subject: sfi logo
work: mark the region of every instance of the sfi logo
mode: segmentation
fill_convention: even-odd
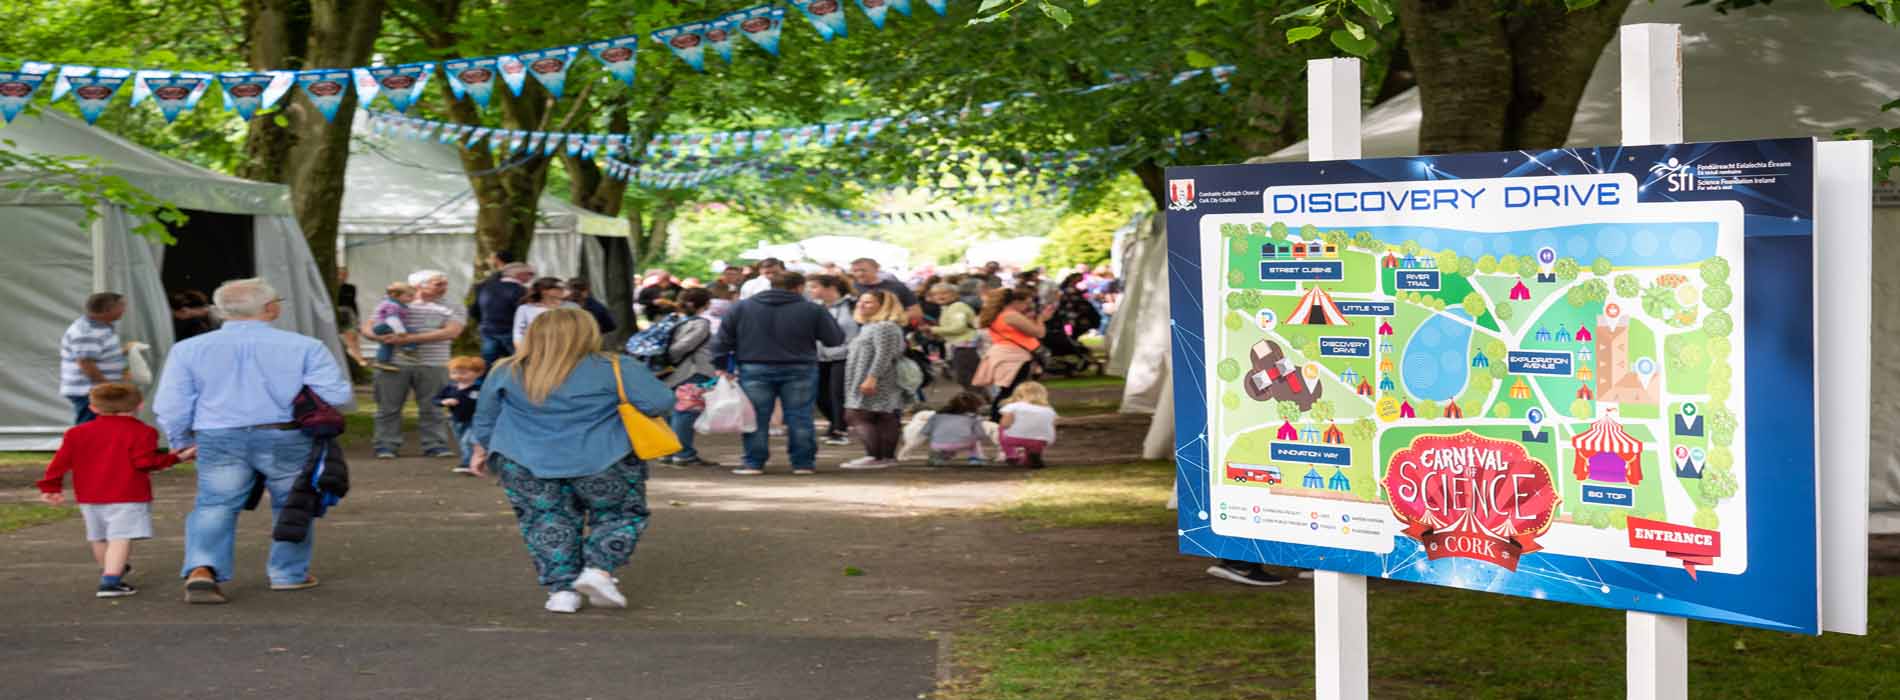
[[[1653,165],[1649,170],[1652,175],[1658,177],[1666,183],[1669,192],[1693,191],[1697,190],[1697,180],[1694,165],[1680,162],[1677,158],[1671,157],[1665,162],[1659,162]]]

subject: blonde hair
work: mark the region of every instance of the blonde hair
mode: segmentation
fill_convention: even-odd
[[[563,384],[583,359],[591,355],[600,355],[601,340],[597,324],[590,314],[580,308],[558,307],[540,314],[529,325],[515,355],[497,364],[497,368],[506,365],[512,377],[520,384],[532,403],[541,404],[552,392]]]
[[[1034,381],[1025,381],[1017,385],[1004,405],[1023,403],[1046,407],[1050,407],[1050,403],[1047,388],[1041,383]]]
[[[386,286],[385,291],[387,295],[391,297],[414,294],[416,290],[414,286],[402,281],[395,281]]]
[[[878,310],[868,315],[859,310],[854,309],[853,318],[861,325],[887,321],[901,325],[909,319],[907,311],[895,294],[881,289],[864,293],[864,297],[875,298],[879,304]]]

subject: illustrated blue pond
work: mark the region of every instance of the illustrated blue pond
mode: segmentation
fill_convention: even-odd
[[[1658,224],[1618,223],[1586,224],[1518,232],[1492,233],[1430,227],[1404,226],[1372,227],[1364,229],[1383,242],[1396,246],[1414,240],[1427,252],[1451,249],[1466,257],[1514,255],[1518,256],[1535,255],[1542,247],[1552,247],[1558,255],[1573,258],[1586,267],[1600,256],[1619,266],[1646,266],[1696,263],[1715,255],[1718,236],[1718,224],[1706,222],[1671,222]]]
[[[1408,395],[1440,402],[1452,400],[1462,392],[1468,379],[1467,352],[1473,329],[1453,318],[1470,319],[1462,310],[1452,309],[1433,315],[1424,321],[1402,349],[1401,369],[1404,387]]]

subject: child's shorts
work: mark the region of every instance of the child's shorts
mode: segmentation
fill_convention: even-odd
[[[123,539],[148,539],[153,536],[150,502],[134,503],[86,504],[79,505],[85,523],[88,541],[101,541]]]

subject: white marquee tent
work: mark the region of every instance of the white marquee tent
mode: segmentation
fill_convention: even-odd
[[[1683,7],[1678,3],[1633,3],[1622,22],[1681,24],[1683,37],[1685,136],[1692,141],[1798,136],[1830,137],[1835,129],[1882,124],[1881,103],[1900,94],[1900,33],[1862,12],[1832,10],[1824,3],[1786,3],[1718,14],[1704,6]],[[1156,407],[1165,389],[1166,374],[1143,366],[1166,361],[1168,311],[1164,294],[1143,294],[1144,301],[1114,318],[1111,369],[1130,373],[1124,407]],[[1871,334],[1877,341],[1900,337],[1900,202],[1877,202],[1874,214],[1875,294]],[[1580,105],[1568,142],[1571,147],[1619,143],[1618,44],[1612,39],[1599,60]],[[1367,111],[1362,123],[1364,157],[1412,156],[1418,152],[1419,100],[1413,89]],[[1900,432],[1875,430],[1872,501],[1877,509],[1900,509]],[[1159,222],[1127,245],[1133,253],[1126,275],[1132,298],[1140,279],[1152,279],[1150,289],[1165,293],[1165,247]],[[1890,342],[1874,343],[1874,416],[1900,414],[1900,346]],[[1158,458],[1172,452],[1172,413],[1167,406],[1158,406],[1149,454]],[[1307,152],[1304,142],[1270,155],[1265,161],[1305,161]]]
[[[403,279],[418,269],[438,269],[449,275],[451,299],[460,299],[471,285],[476,254],[475,224],[478,207],[455,146],[413,139],[377,136],[361,125],[352,139],[341,217],[339,260],[349,268],[350,281],[359,288],[359,305],[372,306],[388,283]],[[604,279],[604,257],[596,237],[626,237],[626,221],[596,214],[545,194],[537,207],[540,219],[526,260],[541,274],[564,278],[583,276],[596,281]]]
[[[863,237],[827,235],[811,237],[797,241],[775,244],[761,241],[759,245],[736,255],[740,260],[755,261],[774,256],[786,262],[829,263],[844,265],[855,259],[867,257],[877,260],[883,269],[908,269],[910,251],[902,246]]]
[[[9,151],[97,158],[102,173],[118,176],[184,210],[191,220],[172,231],[179,243],[166,247],[129,232],[137,223],[125,209],[105,204],[89,226],[84,208],[56,194],[28,189],[0,189],[0,231],[8,250],[0,259],[0,294],[9,300],[12,342],[0,346],[0,450],[44,450],[56,448],[71,419],[71,406],[57,391],[59,340],[66,327],[82,313],[83,300],[95,290],[126,293],[130,309],[117,326],[122,338],[151,344],[157,371],[173,342],[166,292],[194,288],[208,293],[224,280],[258,275],[270,282],[289,303],[277,326],[322,339],[341,360],[331,304],[291,209],[287,187],[234,178],[167,157],[50,109],[35,115],[22,115],[0,132]],[[0,174],[0,185],[21,176]]]

